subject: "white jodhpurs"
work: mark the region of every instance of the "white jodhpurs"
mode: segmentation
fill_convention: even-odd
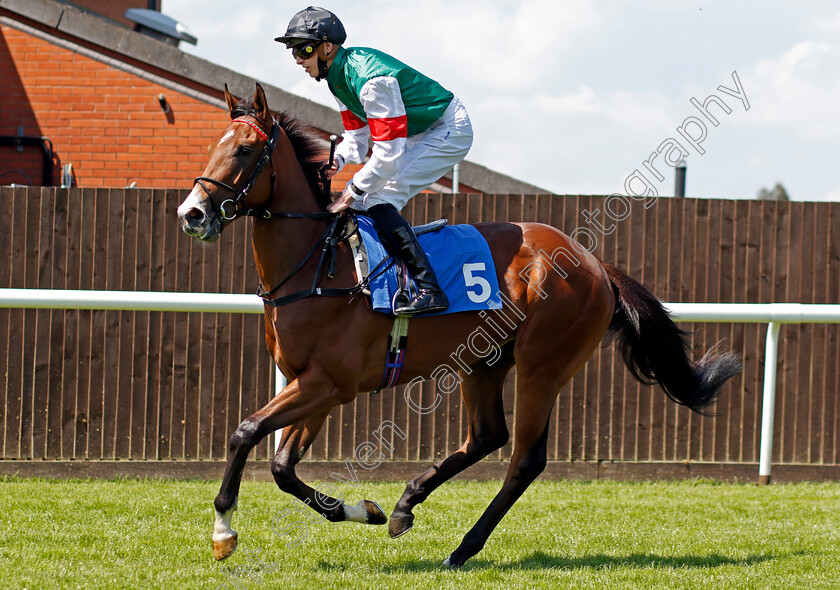
[[[375,205],[390,204],[401,210],[411,198],[437,181],[464,159],[471,147],[473,138],[473,131],[467,110],[456,96],[445,111],[442,117],[424,132],[407,138],[404,152],[396,178],[389,181],[379,190],[365,195],[353,203],[353,209],[365,210]]]

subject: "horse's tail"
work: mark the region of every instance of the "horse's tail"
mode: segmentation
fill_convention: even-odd
[[[602,263],[616,293],[616,309],[607,334],[616,339],[618,348],[628,368],[635,378],[647,385],[658,384],[671,400],[701,414],[708,415],[703,410],[715,402],[724,383],[741,371],[741,362],[733,352],[718,353],[715,346],[709,350],[699,362],[692,362],[688,357],[687,332],[680,329],[672,320],[668,312],[654,295],[640,283],[612,265]]]

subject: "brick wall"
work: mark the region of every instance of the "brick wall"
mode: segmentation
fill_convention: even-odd
[[[0,98],[0,135],[16,135],[19,124],[24,126],[26,135],[44,135],[53,141],[55,153],[54,179],[59,179],[61,164],[72,163],[78,187],[121,187],[136,182],[140,188],[190,187],[193,178],[201,173],[206,163],[206,147],[225,125],[226,113],[218,108],[12,28],[0,26],[0,70],[3,82]],[[0,174],[12,170],[25,170],[35,184],[40,184],[40,154],[31,147],[18,155],[15,147],[0,147]],[[158,94],[164,94],[172,110],[169,115],[164,113],[157,100]],[[6,175],[0,183],[19,182]]]
[[[148,0],[74,0],[69,4],[74,4],[87,10],[98,13],[111,19],[133,27],[134,23],[122,17],[126,10],[132,8],[140,8],[145,9],[149,8],[149,4]],[[155,9],[160,11],[160,0],[157,0]]]
[[[19,126],[23,126],[25,136],[47,136],[54,146],[53,183],[59,184],[62,164],[72,163],[76,186],[83,187],[124,187],[134,183],[141,188],[182,188],[191,186],[193,179],[202,172],[207,160],[206,148],[224,127],[227,120],[226,111],[16,29],[0,25],[0,135],[17,135]],[[0,184],[42,184],[42,153],[37,147],[27,147],[20,153],[15,146],[0,146]],[[333,181],[333,189],[340,192],[360,166],[348,165]],[[172,112],[164,113],[157,99],[159,94],[164,94]],[[479,192],[462,184],[460,192]]]

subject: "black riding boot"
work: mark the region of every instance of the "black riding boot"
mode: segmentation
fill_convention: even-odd
[[[411,316],[426,313],[444,311],[449,307],[448,299],[440,287],[430,263],[411,226],[392,205],[377,205],[367,210],[376,228],[392,255],[396,254],[404,263],[413,276],[417,291],[416,295],[410,302],[407,298],[396,302],[394,312],[398,315],[406,315]]]

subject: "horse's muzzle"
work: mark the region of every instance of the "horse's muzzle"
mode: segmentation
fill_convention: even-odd
[[[205,206],[206,202],[195,198],[192,193],[187,198],[179,207],[177,212],[182,229],[186,234],[208,242],[213,242],[217,241],[221,232],[220,221],[215,213],[211,210],[208,211]]]

